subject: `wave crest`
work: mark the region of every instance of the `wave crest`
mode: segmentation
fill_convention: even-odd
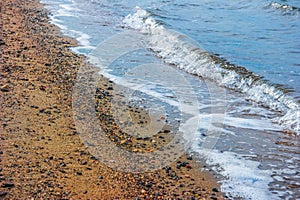
[[[138,7],[136,13],[130,14],[124,18],[123,22],[126,27],[138,30],[140,32],[149,36],[149,42],[150,48],[155,54],[166,62],[175,66],[187,72],[213,81],[219,85],[246,94],[247,98],[261,105],[269,108],[273,110],[282,112],[284,116],[273,120],[282,125],[284,129],[287,129],[300,134],[299,119],[299,114],[300,106],[292,97],[288,95],[282,90],[267,81],[262,79],[259,75],[249,71],[243,67],[234,65],[225,60],[221,59],[216,56],[210,54],[203,49],[194,41],[184,35],[172,30],[166,28],[155,20],[150,13]]]

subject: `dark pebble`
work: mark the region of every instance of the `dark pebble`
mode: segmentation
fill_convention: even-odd
[[[191,169],[192,168],[190,164],[188,164],[187,163],[186,168]]]
[[[1,187],[5,188],[9,188],[14,187],[14,183],[10,182],[4,182],[6,183],[2,183]]]
[[[213,188],[212,191],[217,193],[218,192],[220,191],[216,188]]]
[[[187,159],[189,160],[193,160],[192,156],[188,156]]]
[[[66,167],[66,165],[63,161],[60,165],[62,167]]]
[[[81,165],[86,165],[87,163],[87,161],[83,161],[82,160]]]
[[[4,92],[9,92],[9,89],[7,88],[0,88],[1,91]]]
[[[149,188],[152,187],[152,183],[147,183],[146,186],[147,187]]]
[[[8,192],[1,191],[0,192],[0,197],[2,197],[8,194],[6,193]]]
[[[82,175],[82,172],[81,171],[77,171],[76,174],[78,175]]]
[[[99,176],[99,179],[102,180],[103,178],[103,176]]]
[[[0,41],[0,45],[4,45],[5,43],[1,38]]]

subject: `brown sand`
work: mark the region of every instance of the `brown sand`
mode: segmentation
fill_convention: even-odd
[[[89,153],[78,135],[73,121],[72,104],[72,89],[78,68],[87,66],[83,56],[75,55],[67,48],[76,45],[74,41],[61,35],[55,26],[50,24],[45,11],[39,3],[33,0],[2,0],[0,4],[1,13],[0,20],[1,25],[0,40],[1,57],[0,64],[0,138],[1,142],[0,151],[1,156],[0,165],[0,199],[139,199],[223,199],[218,185],[211,174],[199,172],[200,165],[184,155],[172,164],[170,169],[161,169],[153,172],[137,174],[115,171],[96,159]],[[190,169],[186,167],[176,168],[177,163],[189,161]],[[125,144],[120,137],[116,144],[122,145],[129,150],[133,145]],[[110,85],[105,79],[100,88],[106,88]],[[112,124],[106,124],[108,129],[113,128]]]

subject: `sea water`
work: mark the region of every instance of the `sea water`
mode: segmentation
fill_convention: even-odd
[[[148,63],[153,63],[171,66],[191,83],[191,87],[186,88],[199,102],[195,113],[192,109],[182,110],[178,109],[181,103],[188,109],[188,103],[179,101],[173,92],[161,88],[159,84],[151,84],[151,77],[155,77],[157,72],[152,70],[143,87],[136,87],[140,82],[121,82],[129,87],[138,88],[141,94],[139,98],[148,102],[153,100],[160,101],[170,115],[170,121],[175,121],[181,117],[176,114],[178,110],[185,114],[183,118],[196,119],[197,123],[187,120],[183,127],[196,126],[197,132],[189,150],[216,172],[223,192],[232,198],[241,197],[245,199],[300,199],[299,150],[299,136],[300,64],[300,1],[294,0],[279,1],[253,0],[224,1],[216,0],[205,0],[201,1],[189,0],[112,1],[102,0],[43,0],[49,10],[52,22],[59,26],[64,34],[76,38],[80,45],[72,50],[92,58],[102,44],[111,44],[116,48],[126,41],[117,41],[121,33],[129,31],[146,48],[142,50],[131,50],[107,66],[100,66],[104,75],[117,82],[127,74],[141,75],[133,69]],[[210,130],[217,130],[218,134],[209,153],[204,150],[203,146]],[[214,90],[221,91],[225,90],[226,96],[212,94]],[[115,44],[105,42],[116,36]],[[103,57],[116,52],[103,52],[100,53]],[[176,111],[172,119],[172,110]],[[214,119],[222,120],[213,122]],[[146,103],[145,108],[150,105]]]

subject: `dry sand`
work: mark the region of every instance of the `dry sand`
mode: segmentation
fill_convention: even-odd
[[[37,1],[31,0],[2,0],[0,4],[1,12],[0,21],[1,25],[0,40],[0,137],[1,142],[0,151],[0,199],[223,199],[223,195],[212,174],[205,172],[200,172],[201,165],[185,155],[163,169],[145,173],[126,173],[112,169],[91,155],[80,138],[74,124],[72,108],[72,89],[78,68],[87,66],[84,56],[73,54],[68,48],[77,44],[70,38],[63,37],[57,28],[49,23],[47,13]],[[110,139],[123,148],[132,151],[151,151],[151,144],[145,141],[147,148],[143,146],[138,150],[140,141],[133,139],[129,142],[124,135],[116,135]],[[98,104],[107,109],[98,109],[98,115],[110,113],[109,98],[105,98]],[[114,123],[100,117],[98,122],[106,126],[106,130],[116,130]],[[103,78],[98,87],[109,93],[108,87],[115,87]],[[163,133],[164,137],[156,137],[157,142],[163,144],[162,138],[168,138],[168,133]],[[190,162],[187,166],[176,168],[179,162]]]

